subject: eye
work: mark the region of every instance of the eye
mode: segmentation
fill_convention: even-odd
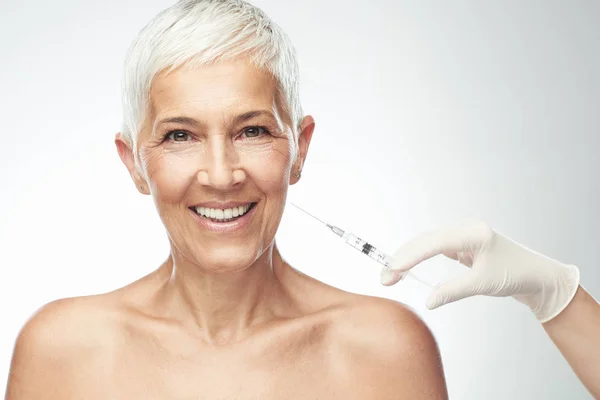
[[[257,126],[251,126],[253,127],[248,127],[243,130],[242,135],[244,135],[248,138],[256,138],[260,136],[262,135],[260,134],[267,134],[269,133],[265,127]]]
[[[188,132],[180,130],[169,131],[165,136],[164,139],[176,142],[182,142],[186,141],[190,138],[190,134]]]

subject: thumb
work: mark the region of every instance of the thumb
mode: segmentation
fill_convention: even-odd
[[[477,294],[477,282],[472,271],[445,283],[438,287],[429,297],[426,303],[427,309],[432,310],[446,304],[460,300]]]

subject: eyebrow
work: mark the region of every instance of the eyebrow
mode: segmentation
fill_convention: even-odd
[[[271,118],[276,120],[276,119],[272,112],[265,110],[253,110],[237,115],[231,120],[234,124],[242,122],[260,116],[267,116]],[[173,117],[168,117],[160,120],[156,125],[157,126],[168,123],[175,123],[184,125],[195,126],[201,126],[202,122],[191,117],[183,116],[175,116]]]

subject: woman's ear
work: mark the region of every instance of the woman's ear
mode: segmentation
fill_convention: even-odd
[[[150,194],[148,184],[140,173],[136,165],[135,157],[129,141],[124,136],[120,131],[115,137],[115,142],[119,156],[129,172],[139,192],[143,194]]]
[[[315,126],[315,122],[312,116],[309,115],[304,117],[299,127],[298,150],[296,161],[292,167],[290,183],[292,185],[298,182],[301,176],[302,169],[307,155],[310,144]]]

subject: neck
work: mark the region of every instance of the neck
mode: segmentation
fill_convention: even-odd
[[[284,289],[282,281],[291,268],[284,262],[274,242],[271,247],[251,266],[242,271],[227,273],[218,273],[204,270],[195,265],[185,264],[172,255],[163,267],[170,276],[164,288],[162,299],[171,310],[175,309],[179,318],[193,321],[192,329],[200,331],[200,335],[208,344],[224,344],[238,341],[250,334],[253,328],[283,317],[290,308],[291,302]]]

